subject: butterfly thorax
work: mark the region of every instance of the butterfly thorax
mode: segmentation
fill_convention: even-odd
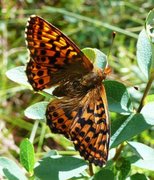
[[[76,96],[77,97],[81,97],[85,96],[88,92],[89,91],[95,88],[100,86],[102,83],[102,79],[103,81],[104,77],[102,73],[102,70],[99,69],[99,70],[91,72],[81,77],[76,76],[78,77],[72,79],[65,82],[59,86],[53,91],[53,95],[57,96],[58,97],[64,97],[62,96],[72,97]]]
[[[100,71],[102,72],[101,70],[99,71],[97,71],[91,72],[84,76],[82,77],[84,78],[82,78],[80,83],[85,87],[88,89],[86,90],[92,89],[99,86],[100,85],[101,85],[103,78],[102,74],[101,75]]]

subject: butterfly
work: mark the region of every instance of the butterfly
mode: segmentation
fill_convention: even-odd
[[[110,134],[110,130],[108,110],[108,106],[105,88],[102,82],[106,77],[110,71],[108,67],[103,70],[94,66],[91,62],[76,45],[65,35],[58,29],[51,24],[40,17],[33,14],[28,20],[25,32],[26,43],[30,54],[30,59],[26,67],[26,74],[29,82],[35,91],[38,91],[55,86],[53,93],[57,98],[49,103],[47,107],[46,114],[47,123],[53,133],[58,133],[62,134],[73,142],[75,148],[80,154],[82,156],[91,163],[101,167],[106,163],[108,157]]]

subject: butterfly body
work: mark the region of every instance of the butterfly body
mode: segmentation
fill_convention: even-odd
[[[109,144],[110,135],[109,118],[106,94],[104,86],[102,82],[108,73],[108,69],[107,68],[103,70],[94,66],[78,47],[66,36],[58,29],[40,17],[33,15],[28,21],[26,31],[26,42],[31,56],[26,68],[26,72],[28,79],[34,90],[38,91],[55,86],[56,86],[52,94],[62,98],[53,100],[48,104],[46,112],[47,123],[52,132],[63,134],[65,137],[70,139],[74,143],[75,149],[79,151],[80,155],[90,162],[96,165],[101,166],[107,161]]]
[[[53,95],[60,97],[66,96],[73,97],[75,96],[79,98],[85,95],[88,91],[101,85],[102,85],[103,76],[102,75],[102,71],[101,69],[99,74],[96,72],[91,72],[87,74],[82,77],[76,75],[73,79],[71,76],[72,80],[69,80],[63,83],[59,86],[53,91]]]

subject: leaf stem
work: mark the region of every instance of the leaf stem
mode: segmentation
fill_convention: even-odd
[[[32,144],[34,141],[34,140],[36,133],[39,123],[39,122],[40,121],[36,120],[33,126],[33,128],[29,139]]]
[[[45,135],[46,129],[46,124],[44,123],[42,123],[42,127],[40,136],[38,145],[37,152],[41,152],[41,150],[43,143]]]
[[[94,175],[93,168],[92,164],[90,162],[89,164],[89,172],[90,176],[93,176]]]
[[[114,157],[113,156],[113,161],[116,161],[119,157],[121,152],[125,145],[124,144],[123,142],[119,147],[119,148],[116,149],[116,153]]]
[[[141,110],[144,105],[144,102],[147,95],[151,87],[152,83],[154,79],[154,72],[152,72],[149,80],[146,87],[143,95],[139,106],[137,112],[138,113],[140,113]]]

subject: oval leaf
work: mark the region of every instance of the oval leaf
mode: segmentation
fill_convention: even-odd
[[[137,142],[128,142],[128,143],[133,149],[134,151],[135,149],[136,154],[139,155],[140,159],[135,159],[137,160],[132,163],[133,165],[138,167],[140,168],[147,169],[153,171],[154,171],[154,149],[150,147],[147,146],[147,145]]]
[[[23,172],[18,166],[16,163],[9,159],[4,157],[0,157],[0,174],[10,180],[27,180],[27,179]]]
[[[141,113],[148,124],[153,125],[154,125],[154,102],[151,102],[147,104],[142,108]]]
[[[151,125],[146,122],[144,118],[141,114],[131,114],[121,125],[117,131],[115,132],[111,138],[111,144],[110,142],[111,148],[115,147],[121,143],[125,141],[130,139],[136,135],[137,135],[143,131],[151,127]]]
[[[145,28],[146,26],[146,31],[150,41],[151,45],[152,56],[151,69],[151,73],[153,71],[154,73],[154,22],[153,24],[154,16],[154,9],[152,9],[149,13],[146,20],[146,21],[145,25],[146,24]]]
[[[129,141],[128,143],[137,153],[138,154],[139,154],[142,159],[147,160],[152,160],[152,158],[154,162],[154,149],[148,146],[138,142],[133,142]]]
[[[35,157],[34,152],[34,148],[30,141],[27,139],[25,139],[21,142],[20,147],[20,161],[21,163],[29,173],[33,173],[34,166],[35,160],[34,155]]]
[[[151,45],[148,37],[144,28],[140,33],[138,38],[137,45],[137,61],[140,68],[143,73],[148,80],[149,76],[152,60],[152,54]]]
[[[25,116],[31,119],[38,120],[44,120],[44,122],[46,117],[45,116],[46,108],[49,102],[43,101],[44,102],[40,102],[32,105],[27,108],[24,112]]]
[[[108,80],[104,82],[105,87],[108,101],[109,106],[109,110],[114,112],[126,114],[131,114],[129,113],[133,111],[133,110],[131,102],[130,97],[126,88],[123,84],[116,81],[110,81]]]
[[[147,16],[145,25],[147,33],[152,43],[153,41],[154,43],[154,33],[153,35],[154,31],[153,33],[153,27],[154,23],[153,25],[154,13],[154,9],[152,9],[148,14]]]
[[[145,104],[149,103],[150,102],[154,102],[154,94],[153,94],[146,96],[145,100]]]
[[[137,173],[135,174],[130,177],[130,180],[149,180],[149,178],[148,178],[143,174]]]
[[[137,167],[149,170],[154,171],[154,159],[148,160],[143,160],[141,159],[131,164]]]
[[[6,76],[11,80],[15,82],[23,85],[30,86],[28,82],[27,75],[26,77],[25,70],[25,66],[20,66],[9,70],[6,72]]]
[[[114,179],[114,174],[111,170],[105,169],[100,170],[98,173],[97,172],[94,176],[94,180],[103,180],[101,179],[108,180],[114,180],[115,178]]]
[[[53,156],[44,158],[40,161],[38,163],[34,170],[35,174],[38,178],[47,180],[51,180],[51,176],[53,180],[65,180],[76,176],[84,171],[87,167],[87,165],[85,161],[81,159],[73,157],[70,157],[66,156],[62,157],[58,155],[57,156]]]
[[[107,65],[107,57],[104,53],[99,50],[95,48],[84,48],[83,50],[82,48],[82,52],[86,55],[87,58],[88,56],[89,61],[90,59],[92,63],[98,67],[102,69],[104,69]]]

